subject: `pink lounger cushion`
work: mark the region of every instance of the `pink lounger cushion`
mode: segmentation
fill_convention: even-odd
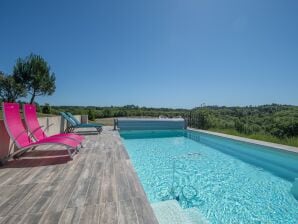
[[[8,133],[15,143],[18,148],[21,149],[37,146],[43,144],[53,144],[67,146],[65,147],[76,149],[77,147],[80,143],[71,139],[57,137],[49,138],[44,138],[43,140],[35,142],[30,138],[26,129],[23,123],[20,115],[20,111],[19,104],[15,103],[3,103],[3,112],[5,124]]]
[[[39,123],[36,111],[36,106],[32,104],[25,104],[23,107],[23,111],[26,124],[29,131],[33,135],[36,140],[41,140],[45,138],[51,138],[55,137],[70,138],[78,141],[81,143],[84,139],[85,138],[79,135],[70,133],[68,133],[58,134],[50,136],[47,136],[45,132],[43,130]]]

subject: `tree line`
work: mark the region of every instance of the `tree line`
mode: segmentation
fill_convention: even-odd
[[[190,112],[188,118],[191,125],[202,129],[229,130],[236,130],[238,133],[247,135],[258,134],[272,135],[278,138],[285,138],[298,137],[298,106],[284,105],[273,104],[269,105],[242,107],[220,107],[212,106],[200,108],[196,108]]]
[[[38,106],[40,112],[47,112],[53,114],[58,114],[63,111],[67,111],[76,114],[88,114],[89,119],[92,120],[103,118],[118,117],[157,117],[163,115],[169,117],[175,117],[183,115],[181,114],[185,114],[190,110],[184,109],[161,108],[141,107],[135,105],[117,106],[102,107],[92,106],[81,107],[83,106],[52,106],[46,105],[44,106]]]
[[[233,107],[207,106],[190,109],[155,108],[147,107],[141,107],[134,105],[102,107],[90,106],[83,107],[81,106],[41,106],[40,111],[54,114],[58,114],[62,111],[68,111],[74,114],[88,114],[90,120],[94,120],[102,118],[117,117],[157,117],[161,115],[169,117],[169,118],[181,116],[188,120],[190,126],[207,130],[234,130],[239,133],[246,135],[259,134],[270,135],[279,138],[283,138],[298,137],[298,106],[286,105],[273,104],[269,105],[254,106],[240,107]]]

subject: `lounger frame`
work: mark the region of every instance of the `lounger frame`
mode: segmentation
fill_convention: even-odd
[[[3,118],[6,129],[6,130],[8,134],[12,140],[14,145],[19,149],[9,155],[10,157],[17,158],[23,154],[31,149],[34,149],[39,146],[48,145],[60,145],[66,147],[66,149],[70,158],[73,159],[73,156],[79,151],[78,148],[79,147],[72,147],[68,145],[62,143],[48,142],[44,142],[40,141],[40,143],[38,142],[34,142],[24,147],[19,144],[17,140],[18,137],[26,131],[29,139],[30,137],[28,130],[24,130],[15,138],[11,132],[10,128],[7,123],[6,113],[4,111],[4,103],[5,105],[4,101],[2,104],[3,112]],[[71,150],[75,150],[74,151],[72,154]]]

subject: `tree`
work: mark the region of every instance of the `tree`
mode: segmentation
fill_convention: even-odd
[[[103,116],[106,117],[111,117],[111,110],[110,109],[106,109],[104,110],[103,111]]]
[[[0,70],[0,96],[3,101],[8,102],[15,102],[18,98],[27,96],[26,95],[26,91],[22,84],[17,83],[12,75],[6,75],[2,72]]]
[[[194,114],[196,118],[195,121],[195,126],[201,129],[207,130],[213,126],[212,122],[212,118],[210,113],[206,110],[205,109],[203,110],[197,110]]]
[[[44,103],[46,104],[42,107],[42,113],[47,114],[51,114],[51,107],[48,103]]]
[[[36,96],[52,95],[55,91],[56,88],[55,83],[55,74],[51,71],[50,67],[46,61],[42,57],[38,55],[31,54],[24,59],[19,58],[16,63],[13,70],[13,76],[17,83],[24,85],[28,92],[31,96],[30,103],[33,103]]]
[[[96,120],[95,119],[95,113],[93,109],[89,109],[88,112],[88,119],[92,121]]]

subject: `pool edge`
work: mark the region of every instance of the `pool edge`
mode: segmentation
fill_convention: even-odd
[[[268,147],[275,149],[281,150],[294,153],[298,153],[298,148],[296,147],[290,146],[274,143],[258,140],[242,137],[226,134],[221,133],[217,132],[209,131],[200,129],[190,128],[189,127],[185,130],[189,130],[191,131],[204,133],[212,135],[230,139],[242,142],[244,142],[257,145]]]

